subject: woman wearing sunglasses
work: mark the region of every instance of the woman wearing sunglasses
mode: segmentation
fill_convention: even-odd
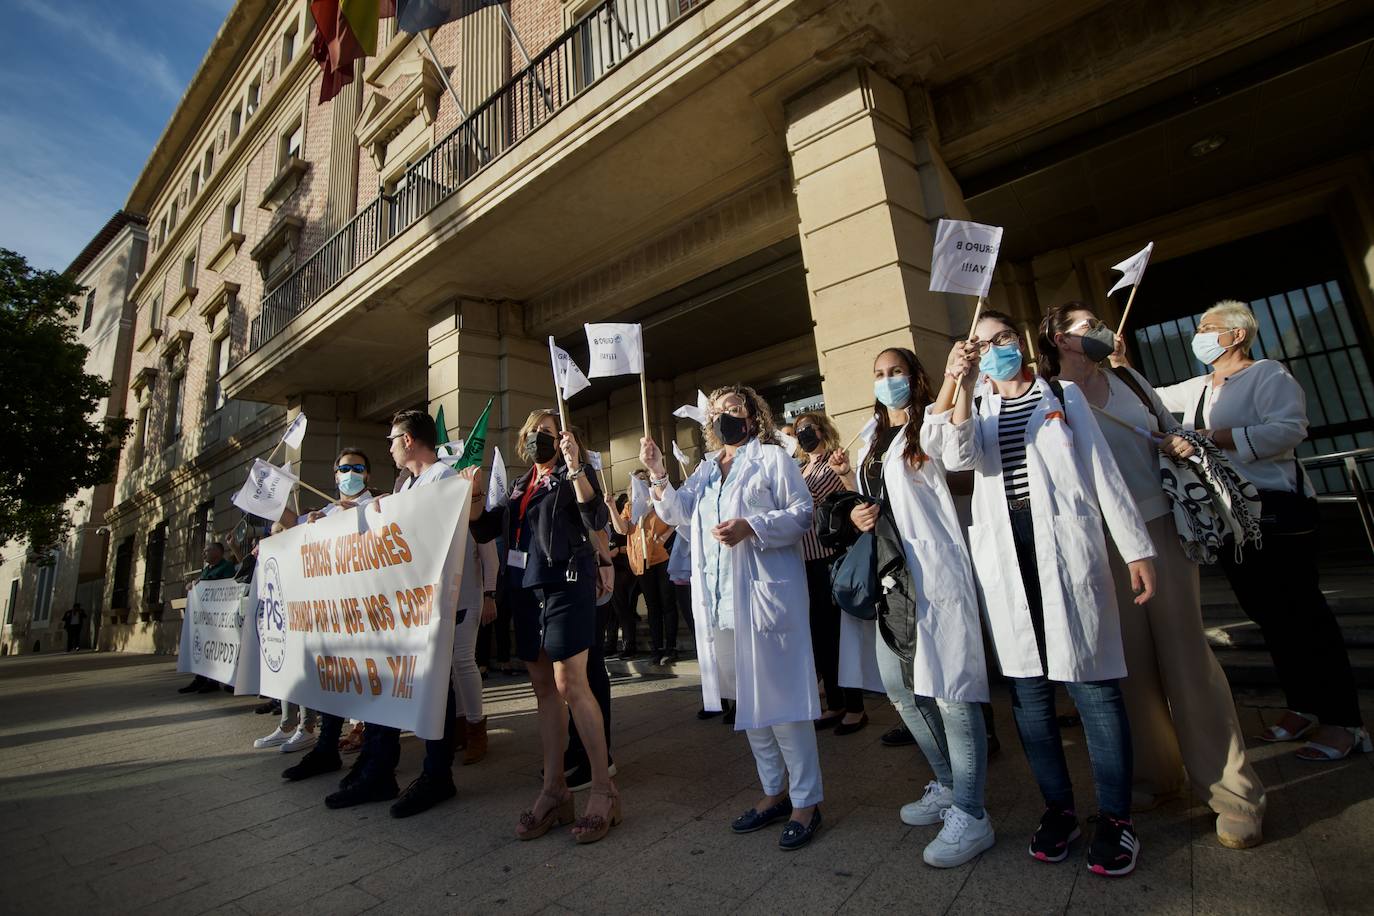
[[[801,541],[811,529],[814,503],[796,462],[779,446],[769,407],[750,387],[736,385],[716,390],[711,396],[705,435],[709,453],[679,489],[670,485],[660,448],[649,438],[642,439],[641,460],[648,471],[657,514],[671,526],[690,525],[693,599],[705,710],[720,711],[723,697],[736,699],[736,729],[746,731],[765,795],[732,823],[734,833],[751,833],[783,819],[786,823],[778,844],[785,851],[805,846],[821,826],[822,787],[814,721],[820,713],[810,641],[807,584]]]
[[[954,345],[942,387],[928,420],[931,453],[942,454],[950,470],[976,470],[970,548],[1001,671],[1010,680],[1015,724],[1047,807],[1028,850],[1034,859],[1061,862],[1081,832],[1055,710],[1055,682],[1064,684],[1079,710],[1091,759],[1099,810],[1096,832],[1087,854],[1091,872],[1118,877],[1134,870],[1139,847],[1131,820],[1131,737],[1119,680],[1127,674],[1104,530],[1105,525],[1130,572],[1136,604],[1143,604],[1154,594],[1153,545],[1088,403],[1074,384],[1052,385],[1026,370],[1022,339],[1008,315],[985,310],[972,340]],[[973,386],[978,374],[990,381],[974,409]]]

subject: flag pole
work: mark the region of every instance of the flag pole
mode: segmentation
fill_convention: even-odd
[[[1128,300],[1116,333],[1118,337],[1123,334],[1132,305],[1138,289],[1143,279],[1143,270],[1142,275],[1136,283],[1132,285]]]
[[[974,336],[975,330],[985,304],[985,297],[980,295],[977,300],[967,339],[972,340]]]
[[[323,498],[332,504],[341,501],[301,480],[297,480],[299,486]],[[297,501],[297,512],[299,516],[299,505]],[[293,492],[293,497],[296,495]]]
[[[646,439],[650,438],[650,430],[646,373],[642,368],[640,373],[642,410],[643,414],[644,436]],[[641,363],[643,358],[641,354]]]

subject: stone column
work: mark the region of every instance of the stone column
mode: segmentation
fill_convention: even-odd
[[[827,411],[847,440],[869,419],[873,402],[871,364],[878,352],[889,345],[911,348],[918,354],[934,384],[938,383],[951,337],[972,314],[973,300],[928,292],[934,221],[941,217],[968,218],[961,192],[942,160],[928,124],[923,94],[910,100],[899,88],[864,67],[841,72],[788,103],[786,137],[798,200],[799,227]],[[913,111],[922,123],[913,141]]]

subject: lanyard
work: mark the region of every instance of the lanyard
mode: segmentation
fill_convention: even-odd
[[[522,496],[519,507],[515,541],[510,547],[519,549],[523,527],[523,523],[529,503],[535,490],[552,471],[544,472],[536,465],[531,475],[530,482]]]

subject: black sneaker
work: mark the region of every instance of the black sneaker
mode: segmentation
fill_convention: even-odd
[[[716,710],[714,711],[708,710],[703,706],[696,714],[696,718],[699,720],[707,720],[714,718],[723,714],[723,710]]]
[[[1070,844],[1082,835],[1074,810],[1052,806],[1047,808],[1041,818],[1039,826],[1032,838],[1028,853],[1034,858],[1044,862],[1055,863],[1063,861],[1068,855]]]
[[[1095,831],[1087,853],[1089,871],[1099,875],[1116,877],[1128,875],[1135,869],[1140,844],[1134,832],[1132,821],[1116,818],[1106,815],[1095,817]]]
[[[905,725],[899,725],[884,733],[880,738],[880,743],[887,747],[901,747],[915,744],[914,736]]]
[[[566,775],[567,783],[570,790],[574,792],[579,792],[590,788],[592,784],[592,775],[590,764],[584,761]],[[617,769],[612,759],[608,768],[608,775],[614,777],[617,773]]]
[[[191,682],[176,691],[180,694],[187,694],[199,691],[203,683],[203,678],[197,675]]]
[[[298,781],[315,776],[336,771],[342,767],[341,760],[337,752],[318,746],[305,754],[298,763],[288,768],[282,772],[282,778],[291,781]]]
[[[393,775],[369,780],[359,780],[326,797],[325,802],[326,806],[332,809],[341,809],[372,802],[389,801],[396,798],[400,791]]]
[[[423,772],[407,788],[390,808],[390,815],[395,818],[405,818],[425,811],[437,804],[456,795],[456,787],[451,778],[445,780],[433,778]]]

